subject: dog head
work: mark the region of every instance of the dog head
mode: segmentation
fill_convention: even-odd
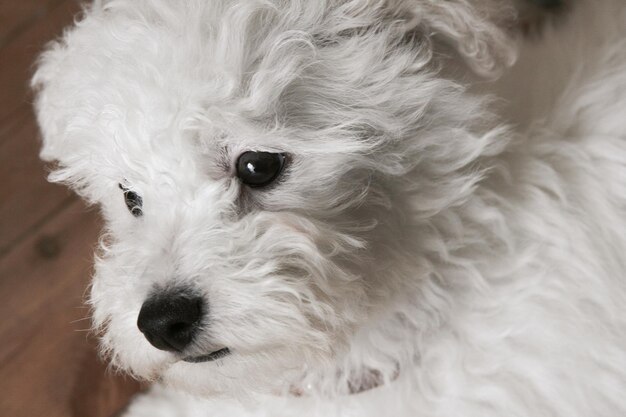
[[[286,388],[316,369],[340,369],[326,373],[348,385],[352,374],[371,368],[387,377],[398,371],[399,352],[367,335],[377,322],[399,314],[396,308],[409,294],[426,293],[431,251],[439,251],[430,219],[465,200],[481,176],[479,161],[500,149],[495,137],[482,128],[486,116],[482,100],[465,94],[462,86],[440,75],[446,65],[460,66],[461,59],[435,57],[440,45],[445,45],[477,72],[492,73],[511,60],[505,34],[466,1],[387,0],[295,1],[261,0],[194,2],[114,0],[94,2],[80,21],[43,55],[33,82],[37,92],[37,112],[43,135],[42,159],[57,161],[50,180],[66,183],[91,203],[99,204],[106,222],[90,297],[96,328],[102,333],[102,345],[115,364],[141,378],[158,379],[202,393],[231,391],[244,387],[274,391]],[[401,325],[413,328],[432,319],[412,317]],[[400,323],[377,328],[399,335]]]

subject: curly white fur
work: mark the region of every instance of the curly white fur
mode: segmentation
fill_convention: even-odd
[[[582,0],[572,22],[592,16],[598,37],[572,36],[577,26],[560,28],[546,35],[546,50],[564,48],[594,60],[579,66],[549,93],[541,89],[542,113],[523,121],[521,108],[512,110],[519,130],[503,126],[489,95],[470,92],[460,78],[464,63],[477,74],[495,76],[514,61],[517,45],[501,28],[512,12],[498,1],[434,0],[103,0],[93,3],[78,22],[42,56],[35,78],[38,116],[44,138],[42,158],[59,162],[50,179],[69,184],[90,202],[100,204],[106,223],[91,293],[95,325],[114,364],[136,376],[164,383],[132,406],[128,416],[288,415],[429,416],[623,416],[626,412],[626,122],[626,11],[621,0],[605,0],[600,8]],[[197,287],[210,305],[209,323],[189,350],[197,355],[228,345],[234,354],[215,362],[192,364],[151,346],[136,327],[138,311],[153,287],[180,284]],[[288,153],[289,165],[278,183],[266,190],[247,189],[234,176],[234,160],[247,149]],[[126,210],[118,182],[142,196],[144,217],[135,218]],[[532,72],[506,77],[506,84],[534,94]],[[173,392],[174,387],[202,397]]]

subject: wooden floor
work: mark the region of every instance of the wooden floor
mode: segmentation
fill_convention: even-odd
[[[97,417],[112,416],[127,403],[129,396],[138,389],[135,383],[106,372],[96,355],[93,341],[85,330],[89,327],[88,311],[83,302],[91,271],[92,253],[98,235],[99,223],[97,211],[86,209],[78,199],[62,187],[48,184],[45,179],[45,169],[37,157],[39,142],[28,85],[35,59],[45,43],[61,33],[62,28],[70,23],[80,8],[76,0],[0,0],[0,417]]]

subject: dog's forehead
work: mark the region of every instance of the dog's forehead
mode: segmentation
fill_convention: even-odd
[[[329,34],[332,19],[316,15],[331,10],[311,2],[233,2],[216,0],[211,2],[131,1],[104,2],[102,9],[92,13],[65,38],[65,50],[59,56],[65,63],[60,70],[67,72],[66,87],[73,85],[75,93],[91,112],[123,117],[128,121],[140,116],[147,127],[162,128],[176,125],[179,129],[214,128],[218,131],[225,127],[242,126],[250,119],[260,125],[293,123],[313,128],[340,122],[332,117],[347,111],[357,100],[368,104],[365,87],[379,82],[372,66],[389,57],[385,51],[387,39],[384,35],[369,35],[353,41],[344,34]],[[398,56],[408,51],[396,46],[394,54]],[[349,26],[348,17],[341,15],[342,23]],[[333,42],[323,40],[324,36],[332,36]],[[326,113],[326,119],[320,117],[320,113]]]
[[[243,36],[239,39],[228,39],[229,34],[238,38],[237,31],[222,20],[237,21],[236,11],[227,12],[227,2],[212,2],[211,6],[193,7],[186,2],[177,5],[179,9],[168,18],[166,3],[151,6],[149,2],[109,2],[101,14],[92,14],[67,37],[63,57],[66,62],[59,89],[65,89],[72,102],[67,106],[71,124],[89,136],[93,145],[101,141],[102,152],[112,151],[117,154],[158,156],[158,165],[178,164],[194,155],[216,159],[245,148],[280,149],[305,136],[307,132],[294,134],[292,125],[289,132],[277,118],[276,107],[265,107],[269,101],[281,101],[272,94],[278,94],[273,84],[281,81],[270,74],[282,71],[281,67],[258,68],[259,56],[271,53],[273,41],[279,42],[285,30],[267,35],[265,41]],[[298,97],[299,108],[305,108],[309,96]],[[294,146],[307,146],[304,139]],[[94,36],[98,37],[98,47],[94,48]],[[256,40],[249,45],[242,46],[249,40]]]

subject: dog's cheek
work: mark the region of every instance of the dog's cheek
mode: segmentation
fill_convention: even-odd
[[[340,332],[345,326],[345,317],[349,315],[343,313],[362,293],[361,282],[338,262],[338,258],[351,254],[360,243],[332,230],[326,230],[323,224],[288,213],[258,213],[255,228],[266,231],[259,236],[244,230],[232,235],[231,243],[236,243],[236,257],[231,253],[223,253],[222,269],[211,280],[211,289],[207,295],[211,300],[211,311],[214,331],[225,341],[252,349],[256,347],[280,344],[289,344],[293,346],[313,346],[319,349],[327,349],[330,344],[328,333],[333,331]],[[234,265],[233,260],[244,258],[246,265]]]

